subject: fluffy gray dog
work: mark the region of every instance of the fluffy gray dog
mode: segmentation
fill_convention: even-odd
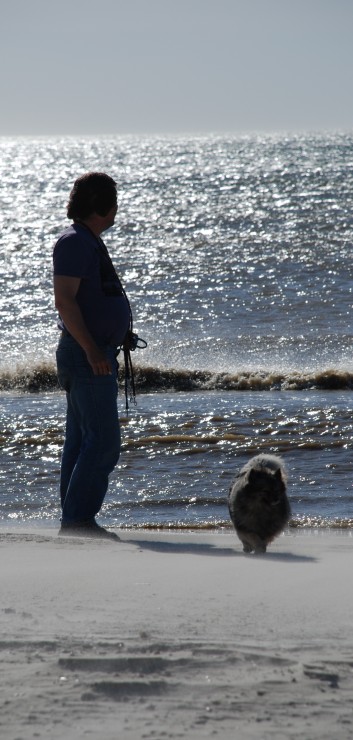
[[[286,493],[286,474],[283,462],[280,458],[274,455],[260,454],[249,461],[239,472],[230,490],[228,502],[230,516],[238,536],[242,543],[244,552],[264,553],[269,543],[283,530],[289,519],[291,514],[289,502]]]

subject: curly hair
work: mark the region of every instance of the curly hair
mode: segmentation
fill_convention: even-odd
[[[94,213],[104,217],[117,204],[117,184],[111,177],[103,173],[91,172],[77,178],[70,194],[67,210],[67,217],[73,220],[78,219],[84,219],[90,216]]]

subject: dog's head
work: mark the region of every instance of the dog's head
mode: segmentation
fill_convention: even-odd
[[[264,469],[255,469],[257,468],[249,470],[248,480],[247,493],[258,499],[269,506],[275,506],[279,504],[285,492],[285,484],[282,477],[281,470],[272,471]]]

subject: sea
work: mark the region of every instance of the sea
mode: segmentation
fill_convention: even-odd
[[[60,514],[58,490],[61,452],[64,438],[66,398],[56,382],[55,351],[59,335],[52,285],[52,251],[55,240],[67,224],[66,205],[73,181],[86,171],[105,171],[118,182],[119,210],[116,225],[103,236],[130,300],[136,332],[148,345],[132,354],[137,399],[126,410],[123,362],[119,382],[119,405],[123,442],[120,462],[111,476],[109,490],[98,521],[109,527],[179,530],[230,530],[227,495],[237,471],[253,456],[260,453],[280,454],[286,466],[292,515],[289,528],[349,530],[353,528],[353,264],[353,132],[319,133],[301,134],[169,136],[140,137],[128,136],[0,138],[0,340],[0,521],[2,525],[59,527]]]

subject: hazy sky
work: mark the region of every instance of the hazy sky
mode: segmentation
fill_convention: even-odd
[[[0,0],[0,98],[1,102],[0,135],[43,134],[184,133],[348,129],[353,129],[353,0]]]

